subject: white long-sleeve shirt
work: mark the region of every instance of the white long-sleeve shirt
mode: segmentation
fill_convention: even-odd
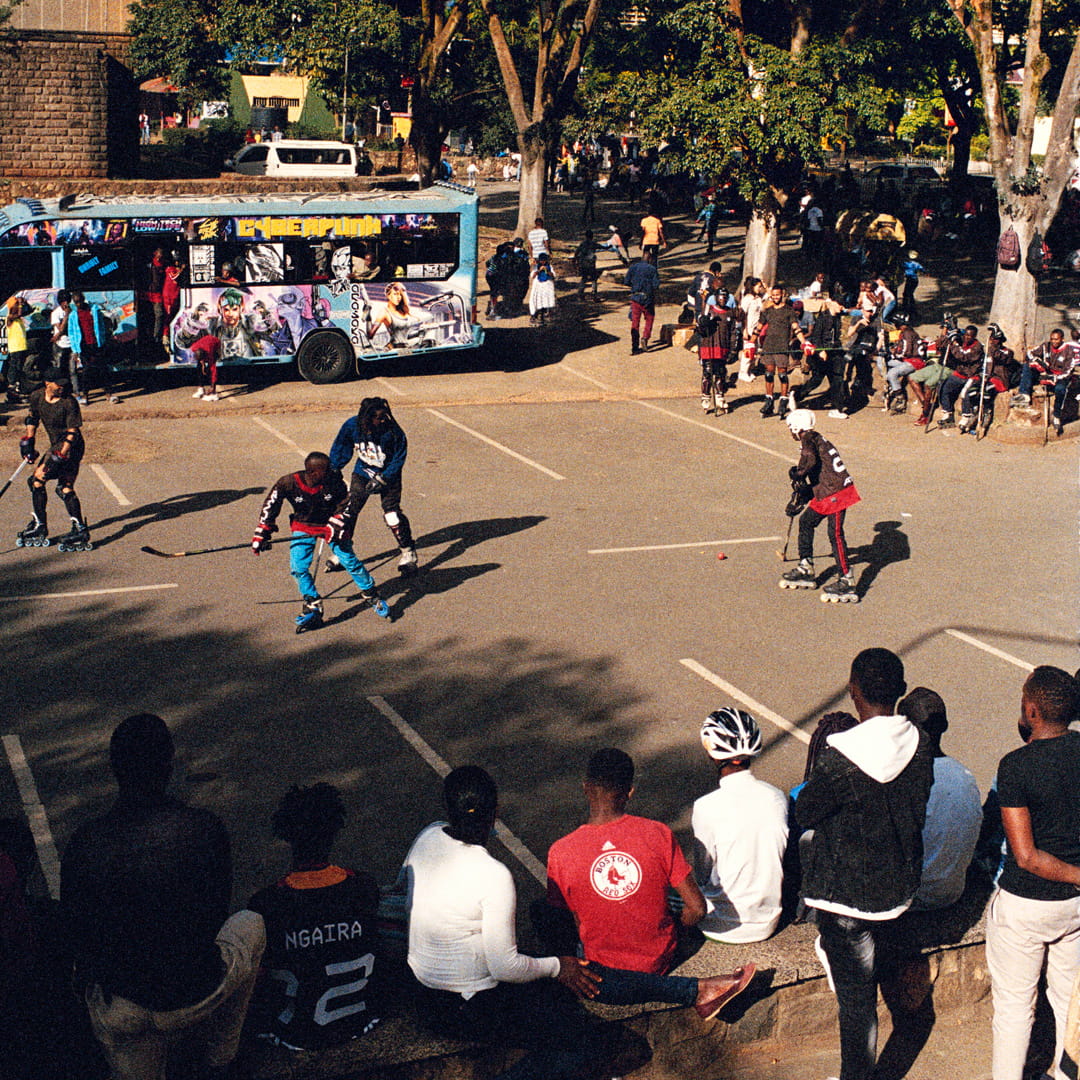
[[[445,822],[436,822],[422,830],[414,841],[404,863],[409,917],[408,965],[416,977],[425,986],[459,993],[467,999],[502,982],[522,983],[558,975],[560,966],[558,957],[535,958],[518,953],[515,928],[516,890],[509,870],[480,845],[463,843],[447,835]]]

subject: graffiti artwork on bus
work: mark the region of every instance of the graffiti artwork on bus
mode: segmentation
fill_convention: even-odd
[[[200,337],[209,333],[221,340],[221,360],[241,358],[251,359],[292,355],[304,336],[312,330],[330,325],[328,300],[318,297],[318,288],[312,286],[278,285],[188,290],[189,304],[178,313],[171,327],[174,362],[182,364],[196,363],[189,347]]]
[[[428,348],[470,343],[472,336],[469,310],[463,296],[442,284],[416,283],[395,280],[384,284],[352,282],[350,286],[350,339],[359,352],[381,351],[406,348]]]

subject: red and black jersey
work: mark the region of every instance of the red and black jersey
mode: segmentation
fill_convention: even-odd
[[[376,975],[378,888],[372,876],[329,865],[320,868],[295,871],[254,895],[247,907],[264,916],[267,942],[251,1012],[256,1034],[274,1036],[289,1046],[302,1049],[319,1049],[358,1037],[378,1019]]]
[[[984,353],[983,345],[977,339],[966,345],[962,342],[950,342],[944,363],[957,374],[966,378],[978,377],[981,373]]]
[[[832,514],[846,508],[861,500],[852,479],[835,447],[816,430],[809,430],[800,436],[801,453],[797,471],[812,486],[813,497],[808,506],[821,514]]]
[[[311,486],[306,483],[303,471],[281,477],[267,493],[259,518],[259,525],[274,526],[281,507],[288,501],[293,510],[290,516],[290,525],[293,531],[322,535],[331,516],[340,510],[343,515],[347,513],[348,501],[348,490],[341,476],[335,472],[328,472],[322,484],[317,486]]]

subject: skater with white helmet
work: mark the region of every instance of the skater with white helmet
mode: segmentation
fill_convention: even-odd
[[[793,438],[801,444],[800,462],[788,471],[793,482],[802,481],[809,490],[810,498],[800,516],[798,542],[799,565],[783,575],[779,583],[781,588],[815,588],[817,584],[813,563],[814,530],[824,521],[828,520],[828,534],[840,575],[839,580],[827,586],[822,593],[822,601],[856,603],[860,600],[849,562],[843,527],[846,510],[861,499],[836,447],[814,429],[816,415],[808,409],[795,409],[785,418]]]
[[[340,473],[349,462],[355,451],[357,457],[350,485],[350,513],[355,521],[370,495],[379,494],[385,520],[400,548],[399,572],[404,575],[416,574],[418,562],[409,520],[401,510],[402,472],[407,457],[407,437],[393,416],[386,398],[372,397],[362,400],[357,414],[342,425],[330,451],[330,467]],[[327,570],[336,569],[335,565],[328,563]]]
[[[716,765],[717,783],[715,789],[695,801],[692,812],[695,872],[709,909],[698,927],[709,939],[733,944],[765,940],[776,930],[781,914],[784,855],[788,838],[787,796],[777,788],[754,777],[750,767],[763,748],[761,733],[755,718],[739,708],[725,707],[708,714],[699,732],[703,748]]]
[[[389,608],[379,594],[369,571],[353,551],[350,539],[355,519],[350,510],[349,492],[339,473],[331,471],[328,455],[314,451],[306,456],[303,471],[281,476],[267,493],[252,540],[252,549],[255,556],[269,549],[278,514],[285,502],[290,503],[290,569],[304,600],[304,606],[296,620],[298,633],[314,628],[322,619],[322,603],[310,570],[316,543],[319,539],[328,539],[330,548],[348,571],[375,613],[383,618],[390,618]]]
[[[20,441],[20,455],[29,462],[36,461],[35,438],[39,426],[44,426],[51,447],[28,479],[34,517],[17,536],[16,545],[42,547],[49,545],[46,511],[47,497],[46,485],[49,480],[56,479],[56,492],[64,504],[71,521],[71,530],[56,541],[61,551],[90,551],[92,546],[80,502],[74,487],[85,450],[80,405],[72,395],[70,378],[60,367],[52,367],[44,372],[44,386],[29,394],[29,412],[25,420],[25,435]]]

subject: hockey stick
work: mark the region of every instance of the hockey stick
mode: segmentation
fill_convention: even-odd
[[[146,553],[160,557],[171,558],[193,556],[239,549],[249,547],[251,543],[242,543],[231,545],[175,552],[164,552],[150,546],[142,546],[141,550]]]
[[[983,366],[980,377],[979,392],[979,403],[975,431],[977,443],[985,433],[982,429],[985,407],[985,402],[988,377],[991,359],[987,348],[984,358]]]
[[[788,561],[787,552],[791,536],[792,528],[795,518],[792,516],[788,516],[788,523],[784,546],[782,550],[777,552],[777,556],[784,562]]]
[[[3,496],[27,465],[31,465],[36,463],[39,455],[36,454],[31,458],[24,457],[13,473],[0,489],[0,499]]]

